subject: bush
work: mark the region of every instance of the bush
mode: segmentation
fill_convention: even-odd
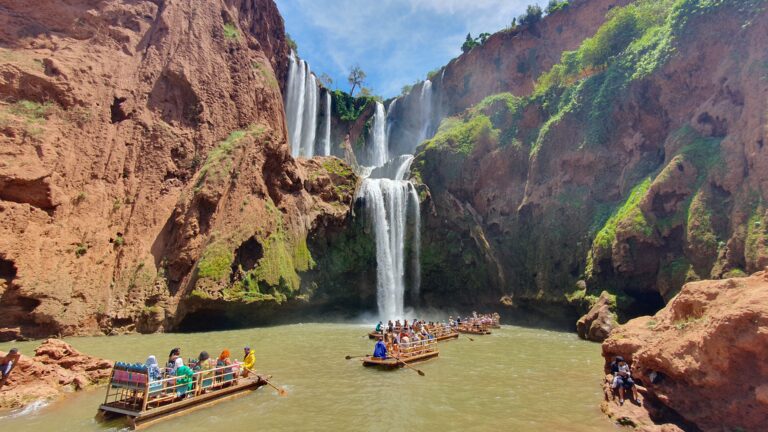
[[[298,54],[298,48],[297,44],[293,38],[289,35],[291,34],[286,33],[285,38],[286,38],[286,42],[290,49],[294,51],[294,53]]]
[[[238,29],[235,25],[231,23],[228,23],[223,25],[223,31],[225,38],[232,40],[236,40],[239,39],[240,34]]]
[[[522,14],[517,20],[520,25],[533,25],[540,21],[543,15],[543,12],[540,6],[536,5],[529,5],[526,10],[526,13]]]
[[[547,15],[553,14],[558,11],[566,9],[569,5],[569,0],[550,0],[545,10]]]
[[[75,252],[76,257],[79,258],[86,254],[88,247],[87,245],[83,243],[79,243],[76,247]]]

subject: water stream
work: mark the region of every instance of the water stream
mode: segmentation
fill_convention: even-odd
[[[417,365],[427,376],[421,377],[410,370],[382,371],[362,367],[358,360],[344,360],[344,355],[362,355],[372,350],[372,343],[364,336],[371,326],[352,324],[299,324],[287,326],[207,333],[135,335],[66,339],[78,349],[93,355],[129,361],[143,361],[149,353],[164,359],[171,347],[180,346],[185,359],[207,349],[212,354],[226,348],[239,355],[244,344],[250,344],[256,351],[257,369],[273,375],[273,380],[288,390],[288,397],[279,397],[271,388],[262,388],[249,395],[184,415],[151,427],[152,432],[175,431],[193,432],[217,430],[302,431],[346,431],[439,430],[486,431],[503,430],[532,432],[545,431],[591,432],[618,431],[600,412],[602,365],[599,345],[582,341],[574,334],[506,326],[489,336],[474,337],[474,343],[465,338],[441,344],[439,358]],[[117,425],[105,426],[94,421],[95,411],[104,398],[103,389],[70,395],[64,399],[15,416],[10,412],[0,412],[0,422],[6,430],[35,431],[95,431],[118,430]],[[30,353],[37,342],[18,343],[23,352]],[[7,350],[10,344],[0,344],[0,350]]]

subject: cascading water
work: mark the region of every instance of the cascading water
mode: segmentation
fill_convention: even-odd
[[[384,105],[380,102],[376,102],[376,106],[373,123],[372,144],[370,152],[370,157],[371,165],[378,167],[384,165],[388,159],[387,138],[386,134],[387,128],[387,117],[385,113]]]
[[[413,159],[412,154],[403,154],[391,155],[388,140],[393,127],[390,117],[397,103],[397,98],[386,111],[383,104],[377,103],[373,120],[372,141],[368,151],[368,159],[373,166],[362,167],[360,174],[365,178],[359,192],[358,197],[364,200],[365,212],[371,218],[376,245],[377,269],[377,306],[382,319],[404,318],[404,300],[406,288],[407,240],[413,242],[410,247],[411,257],[410,265],[413,277],[410,282],[411,299],[417,300],[420,280],[419,264],[420,246],[420,204],[417,191],[413,184],[407,179]]]
[[[308,64],[304,61],[296,58],[295,52],[291,52],[289,59],[290,62],[286,101],[285,106],[291,152],[294,157],[311,157],[315,155],[315,141],[317,133],[317,120],[319,109],[320,90],[317,82],[317,78],[312,74]],[[327,127],[330,132],[330,122]]]
[[[323,146],[323,155],[328,157],[331,153],[331,100],[330,91],[326,90],[325,95],[325,111],[324,124],[323,131],[324,129]]]
[[[370,215],[375,235],[377,263],[377,303],[379,315],[384,319],[404,318],[404,301],[406,266],[406,242],[409,214],[409,202],[415,206],[410,217],[414,219],[414,226],[419,227],[418,197],[412,182],[405,180],[414,156],[402,155],[397,158],[389,161],[384,165],[373,170],[370,177],[365,179],[358,195],[364,199],[366,213]]]
[[[432,100],[432,82],[429,80],[425,80],[421,88],[420,99],[419,103],[421,108],[421,128],[418,135],[417,146],[431,135]]]

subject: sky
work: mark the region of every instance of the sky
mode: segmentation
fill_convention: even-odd
[[[543,9],[547,0],[275,0],[285,20],[286,30],[297,43],[299,56],[308,62],[315,75],[328,74],[333,80],[332,87],[350,91],[346,78],[352,65],[359,65],[367,74],[366,86],[375,94],[388,98],[399,94],[403,86],[424,79],[428,72],[439,68],[461,53],[461,46],[469,31],[474,37],[483,32],[493,33],[508,26],[512,20],[523,12],[528,4],[538,3]]]

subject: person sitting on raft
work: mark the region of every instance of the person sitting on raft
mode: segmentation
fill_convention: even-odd
[[[377,325],[376,324],[375,332],[378,333],[382,333],[382,321],[379,321]]]
[[[187,366],[182,364],[181,366],[177,368],[175,374],[178,378],[176,380],[176,392],[177,396],[182,397],[187,395],[189,391],[193,390],[194,381],[193,383],[194,371]]]
[[[386,359],[387,357],[387,349],[385,344],[382,340],[378,340],[375,345],[375,347],[373,353],[373,357],[375,358]]]
[[[181,349],[177,347],[172,349],[169,354],[168,362],[166,366],[168,375],[175,376],[176,372],[179,367],[184,365],[183,359],[181,357],[180,350]]]
[[[157,358],[153,355],[149,355],[145,363],[147,369],[150,382],[160,380],[162,377],[162,373],[158,365]]]
[[[243,372],[243,377],[247,377],[250,372],[256,372],[252,370],[255,366],[255,354],[248,345],[244,349]]]
[[[619,395],[619,404],[623,406],[625,394],[625,389],[631,389],[633,398],[632,401],[638,404],[640,403],[636,386],[631,376],[630,368],[622,356],[617,356],[611,364],[611,370],[614,375],[612,386],[614,390],[618,389]]]

